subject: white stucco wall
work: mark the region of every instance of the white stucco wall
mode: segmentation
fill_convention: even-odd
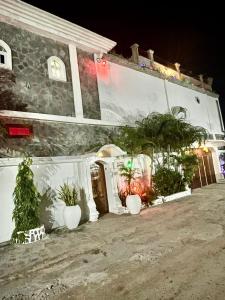
[[[85,173],[87,169],[84,161],[79,160],[68,157],[68,158],[50,158],[33,158],[32,169],[34,173],[34,178],[38,191],[42,194],[49,186],[56,194],[60,187],[65,182],[70,184],[74,183],[80,192],[82,189],[82,194],[86,200],[87,206],[90,199],[89,191]],[[0,201],[1,205],[0,214],[0,243],[10,240],[12,232],[14,228],[14,223],[12,220],[12,214],[14,206],[13,199],[13,193],[16,183],[16,177],[18,170],[18,165],[22,160],[13,158],[11,159],[0,159]],[[58,206],[56,207],[50,206],[52,218],[54,218],[53,227],[63,226],[64,222],[62,213],[65,204],[59,200],[53,204]],[[84,201],[80,201],[81,206],[85,205]]]
[[[103,77],[97,66],[98,81],[99,93],[102,117],[102,120],[120,121],[123,120],[128,122],[137,120],[138,116],[146,116],[149,112],[158,111],[164,112],[168,111],[166,96],[164,89],[164,82],[160,79],[141,72],[136,71],[126,67],[112,63],[107,62],[106,71]]]
[[[218,99],[210,96],[207,96],[207,103],[209,118],[211,126],[211,132],[213,133],[222,134],[221,129],[220,119],[219,118],[217,104]],[[222,119],[222,116],[221,117]]]
[[[217,133],[222,134],[221,130],[220,121],[218,113],[216,104],[217,98],[212,97],[207,95],[185,87],[166,81],[167,93],[170,107],[177,106],[181,106],[187,109],[187,120],[194,125],[203,127],[207,129],[211,133]],[[200,104],[196,100],[196,96],[200,100]]]
[[[219,116],[216,103],[217,99],[213,97],[177,84],[132,69],[115,63],[107,62],[106,66],[102,67],[96,62],[97,75],[102,118],[101,120],[128,123],[136,120],[141,116],[145,116],[152,112],[159,112],[163,113],[168,112],[168,103],[170,108],[174,106],[181,106],[187,109],[187,120],[194,125],[204,127],[211,133],[222,134]],[[196,96],[200,100],[200,104],[196,100]]]

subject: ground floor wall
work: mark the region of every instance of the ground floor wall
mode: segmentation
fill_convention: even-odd
[[[86,124],[72,123],[36,120],[9,118],[0,118],[0,157],[21,157],[24,153],[28,153],[31,156],[41,157],[56,156],[76,156],[91,152],[96,152],[102,145],[111,143],[113,137],[117,131],[119,127]],[[32,127],[33,133],[31,136],[23,138],[17,138],[9,137],[4,126],[8,124],[14,124],[30,126]]]
[[[34,178],[37,188],[42,196],[48,189],[51,195],[50,199],[44,199],[41,203],[41,221],[45,226],[47,230],[54,228],[59,227],[64,225],[63,215],[63,211],[65,204],[57,198],[57,194],[60,187],[64,183],[74,184],[77,187],[79,199],[79,203],[82,212],[81,221],[85,221],[89,220],[91,212],[93,211],[90,201],[88,186],[88,178],[86,174],[86,165],[84,161],[71,158],[53,158],[33,158],[33,162],[32,169],[34,173]],[[13,197],[13,193],[16,183],[16,177],[18,170],[18,164],[23,160],[21,159],[10,158],[12,159],[0,159],[0,195],[1,200],[0,219],[0,242],[2,242],[10,240],[12,232],[14,228],[14,223],[12,220],[12,214],[14,206]]]
[[[120,177],[119,170],[121,164],[126,163],[129,158],[123,156],[100,158],[96,155],[88,155],[90,156],[68,157],[49,157],[47,158],[33,157],[32,171],[33,169],[35,183],[40,194],[42,195],[48,190],[51,195],[50,199],[43,198],[40,204],[40,217],[41,221],[45,226],[46,230],[51,230],[65,225],[63,215],[63,211],[65,207],[65,203],[58,199],[58,192],[60,187],[65,183],[74,184],[78,191],[79,204],[82,213],[81,218],[81,222],[92,221],[97,221],[101,211],[95,196],[95,191],[92,179],[92,168],[94,164],[98,164],[102,166],[105,178],[105,197],[103,194],[101,201],[106,201],[103,203],[107,208],[107,212],[119,214],[124,213],[124,208],[119,197],[120,182],[119,177]],[[12,219],[12,215],[14,207],[13,194],[16,184],[16,177],[18,170],[18,166],[22,159],[14,158],[0,158],[0,198],[1,202],[0,217],[0,243],[9,241],[14,228],[14,223]],[[138,177],[150,182],[148,164],[146,157],[142,155],[135,159],[135,166],[139,171]],[[101,196],[102,185],[99,196]]]
[[[49,187],[52,192],[54,200],[52,203],[42,203],[43,212],[42,216],[42,220],[46,227],[49,229],[65,225],[62,214],[64,207],[64,203],[57,201],[57,191],[64,182],[73,183],[79,188],[79,196],[82,213],[82,222],[88,221],[96,221],[99,216],[99,212],[96,206],[96,200],[94,196],[91,169],[94,164],[100,166],[100,170],[104,173],[104,182],[106,190],[102,200],[106,201],[104,210],[115,213],[123,213],[123,209],[120,192],[122,191],[122,197],[125,197],[126,190],[124,189],[124,184],[118,176],[120,167],[130,158],[125,156],[122,150],[117,153],[117,149],[113,146],[114,154],[104,158],[105,149],[101,152],[96,151],[103,145],[111,143],[118,130],[118,127],[97,125],[31,120],[24,120],[13,118],[9,119],[5,118],[0,120],[2,125],[0,144],[0,199],[1,203],[0,216],[0,242],[8,241],[10,239],[14,226],[12,219],[13,203],[13,193],[16,182],[16,176],[19,164],[24,153],[27,153],[33,157],[33,165],[34,177],[39,191],[42,195]],[[140,156],[135,162],[135,168],[139,169],[137,185],[132,187],[140,192],[144,196],[148,194],[145,188],[150,181],[149,168],[150,163],[145,156]],[[15,124],[32,126],[34,132],[31,136],[24,138],[13,138],[8,136],[4,126],[7,124]],[[221,173],[218,152],[215,148],[211,147],[212,158],[214,173],[208,174],[210,178],[215,175],[215,179],[212,182],[221,178]],[[97,186],[97,190],[101,192],[101,187]]]

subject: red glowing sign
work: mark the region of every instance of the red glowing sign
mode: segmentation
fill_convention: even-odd
[[[14,125],[7,125],[8,131],[8,135],[11,137],[24,137],[31,136],[32,134],[32,128],[29,126],[18,125],[12,124]]]

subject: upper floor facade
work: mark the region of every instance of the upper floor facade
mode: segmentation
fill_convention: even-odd
[[[148,58],[138,54],[138,45],[132,45],[132,57],[128,60],[109,53],[116,46],[115,42],[74,24],[18,0],[0,0],[1,9],[0,18],[0,117],[58,122],[116,127],[120,125],[131,124],[138,119],[156,111],[162,113],[170,111],[174,107],[179,106],[186,109],[186,119],[194,125],[202,126],[208,130],[210,140],[224,140],[224,127],[219,102],[218,95],[211,91],[210,79],[205,83],[202,77],[198,80],[181,73],[178,63],[174,70],[154,61],[153,50],[148,51]]]

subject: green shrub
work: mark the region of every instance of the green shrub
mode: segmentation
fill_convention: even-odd
[[[32,163],[32,158],[27,157],[19,164],[18,169],[18,173],[16,179],[16,186],[13,193],[14,201],[13,219],[15,222],[15,228],[12,235],[12,241],[16,242],[16,238],[22,244],[25,240],[25,235],[23,232],[33,229],[40,226],[39,215],[39,205],[40,201],[39,194],[34,184],[33,177],[33,173],[30,167]],[[17,233],[21,231],[24,231],[18,235]]]
[[[172,155],[172,156],[175,160],[175,165],[179,166],[180,165],[182,166],[183,174],[183,181],[190,187],[196,170],[198,167],[198,158],[196,154],[190,151],[187,153],[184,152],[180,154],[182,155]]]
[[[185,191],[185,183],[182,178],[182,176],[178,171],[174,170],[164,167],[159,167],[153,177],[154,188],[155,192],[157,195],[166,196],[183,191]]]

